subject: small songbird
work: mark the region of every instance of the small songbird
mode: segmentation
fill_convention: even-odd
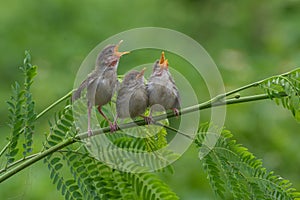
[[[92,106],[96,105],[101,115],[109,122],[112,131],[113,126],[112,122],[108,119],[102,111],[101,107],[111,101],[111,99],[115,91],[118,84],[117,75],[117,69],[119,61],[121,56],[130,53],[128,52],[119,52],[118,49],[123,40],[121,40],[118,44],[114,45],[109,45],[104,48],[99,54],[96,61],[95,68],[88,76],[80,85],[77,90],[73,94],[73,98],[72,96],[73,102],[80,97],[83,90],[86,89],[87,91],[86,99],[87,97],[88,117],[88,136],[92,136],[91,123],[91,116]]]
[[[146,68],[145,68],[139,72],[135,70],[133,70],[127,73],[124,78],[117,95],[116,107],[117,113],[117,117],[116,117],[114,125],[115,125],[115,130],[117,129],[117,125],[116,122],[117,118],[134,118],[138,116],[145,117],[141,115],[144,113],[148,106],[148,97],[145,84],[144,83],[144,73]]]
[[[160,60],[158,60],[154,63],[152,75],[150,77],[147,86],[147,91],[149,99],[149,106],[151,107],[150,112],[150,119],[152,110],[157,111],[162,111],[161,106],[165,110],[172,109],[177,116],[179,115],[180,103],[180,97],[179,92],[171,75],[168,68],[169,66],[168,61],[165,57],[164,52],[162,52]],[[159,106],[154,106],[156,105],[161,105]]]

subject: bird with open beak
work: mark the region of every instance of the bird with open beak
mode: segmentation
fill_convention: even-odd
[[[141,115],[144,113],[148,106],[148,97],[145,84],[144,83],[144,73],[146,69],[147,68],[145,68],[140,71],[133,70],[127,73],[124,78],[119,90],[118,91],[116,105],[117,114],[114,125],[115,125],[115,131],[117,128],[117,124],[116,122],[117,118],[134,118],[139,116],[143,117],[145,117]]]
[[[117,75],[117,69],[121,56],[130,53],[128,52],[119,52],[118,49],[123,40],[121,40],[118,44],[110,45],[106,46],[99,54],[96,61],[95,68],[80,85],[77,90],[73,94],[72,99],[74,101],[80,97],[83,90],[86,89],[87,91],[86,99],[87,97],[88,117],[88,136],[92,136],[91,123],[91,114],[92,108],[96,105],[99,112],[105,119],[109,122],[111,130],[113,130],[113,124],[106,116],[102,111],[101,107],[111,101],[111,99],[115,91],[118,84]]]
[[[168,61],[165,57],[164,52],[162,52],[160,59],[154,63],[152,75],[150,77],[147,86],[147,91],[149,100],[150,112],[150,119],[153,111],[161,111],[165,110],[172,109],[177,116],[179,115],[180,101],[180,97],[179,92],[171,75],[169,71],[169,65]]]

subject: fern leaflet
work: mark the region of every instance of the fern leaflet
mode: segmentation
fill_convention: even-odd
[[[232,139],[232,134],[227,130],[222,130],[216,144],[213,148],[206,145],[204,141],[205,137],[210,134],[217,136],[215,133],[207,133],[208,125],[202,125],[202,126],[195,142],[202,152],[208,152],[205,157],[200,157],[203,161],[204,170],[208,173],[208,178],[213,189],[222,199],[227,198],[242,199],[294,199],[300,197],[300,193],[291,187],[291,183],[287,180],[271,172],[269,172],[262,166],[262,162],[258,159],[244,147],[239,144],[236,144],[236,141]]]

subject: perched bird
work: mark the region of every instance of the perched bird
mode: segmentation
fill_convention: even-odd
[[[118,44],[114,45],[109,45],[104,48],[99,54],[96,61],[95,68],[88,76],[80,85],[77,90],[73,94],[73,98],[72,96],[73,102],[80,97],[83,90],[86,89],[87,91],[86,99],[87,97],[88,115],[88,135],[90,136],[92,135],[91,124],[91,116],[92,106],[96,105],[100,113],[109,123],[112,131],[113,125],[110,121],[105,115],[102,111],[101,107],[106,104],[110,101],[116,89],[118,83],[117,76],[117,69],[119,61],[121,56],[130,53],[128,52],[119,52],[118,49],[123,40],[121,40]]]
[[[169,60],[165,59],[165,56],[163,51],[160,58],[160,60],[158,60],[154,63],[152,75],[150,77],[147,86],[147,91],[149,99],[149,106],[151,107],[150,112],[150,116],[149,116],[151,119],[151,114],[153,110],[156,111],[160,111],[165,110],[172,109],[177,116],[179,115],[180,101],[180,97],[179,92],[171,75],[168,68],[169,66],[168,61]],[[154,106],[156,105],[161,105],[159,106]]]
[[[135,70],[133,70],[127,73],[124,78],[117,95],[116,105],[117,115],[114,125],[115,125],[115,130],[117,129],[117,125],[116,122],[117,118],[134,118],[138,116],[145,117],[141,115],[145,112],[145,111],[148,106],[148,97],[145,84],[144,83],[144,73],[146,68],[145,68],[139,72]]]

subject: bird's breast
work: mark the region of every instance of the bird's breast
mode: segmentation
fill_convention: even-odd
[[[176,98],[178,98],[176,95],[176,89],[175,91],[174,86],[171,82],[165,81],[153,81],[155,82],[150,82],[149,81],[148,86],[149,104],[151,106],[156,104],[160,105],[166,109],[169,109],[173,107],[176,101]]]
[[[103,76],[98,79],[97,84],[95,95],[95,104],[98,105],[104,105],[110,101],[115,91],[116,85],[117,85],[117,81],[116,76],[106,77]]]

